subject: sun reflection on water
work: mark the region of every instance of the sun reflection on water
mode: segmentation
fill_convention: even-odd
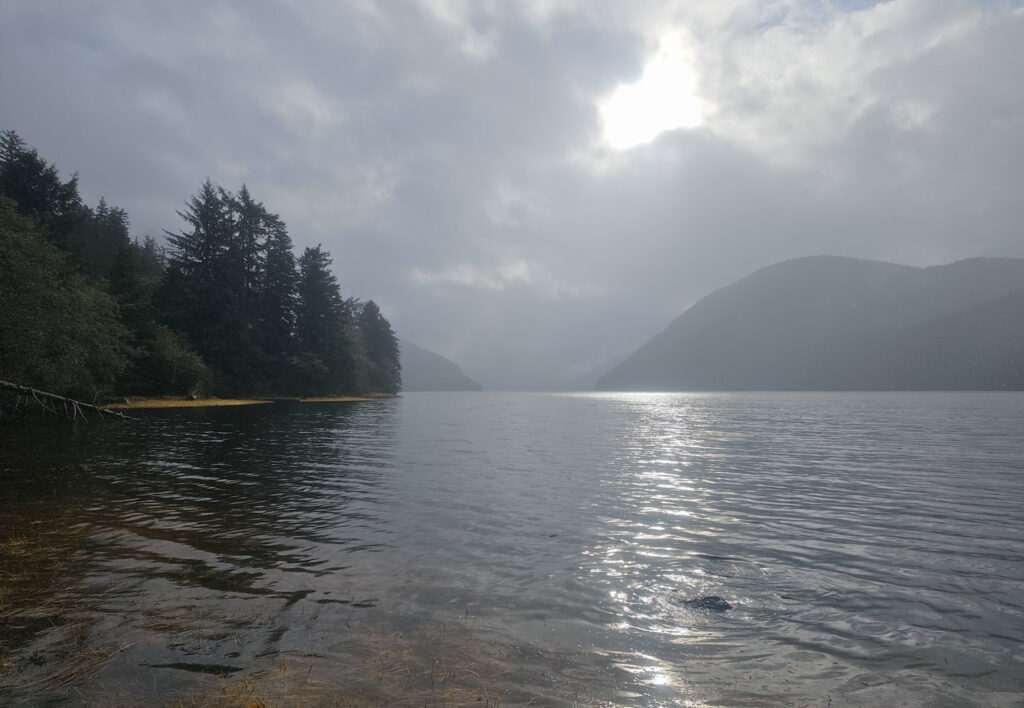
[[[617,403],[629,409],[632,427],[620,434],[618,458],[610,465],[617,473],[603,478],[609,497],[622,501],[604,513],[598,543],[585,552],[592,560],[590,576],[607,586],[608,608],[615,618],[611,628],[634,640],[635,650],[624,653],[617,665],[671,704],[678,705],[687,685],[681,675],[685,654],[720,636],[704,615],[684,603],[695,596],[729,594],[705,569],[705,557],[715,555],[719,530],[706,505],[708,486],[714,483],[707,473],[708,441],[703,438],[709,426],[700,405],[693,405],[692,395],[631,394],[618,396]],[[656,656],[651,649],[667,645],[687,650],[678,656]]]
[[[971,413],[971,397],[719,395],[537,396],[410,397],[391,426],[384,406],[340,411],[203,413],[136,428],[84,436],[70,429],[58,455],[50,429],[7,445],[0,458],[44,465],[0,470],[11,491],[0,510],[14,536],[0,541],[16,581],[7,595],[14,648],[2,629],[8,671],[0,670],[0,703],[25,686],[47,684],[54,703],[81,689],[83,701],[101,705],[105,686],[135,683],[141,666],[163,665],[127,704],[178,703],[177,689],[206,681],[175,665],[264,671],[280,658],[299,658],[322,679],[353,681],[387,704],[387,691],[434,700],[440,650],[449,685],[507,704],[617,705],[824,705],[828,692],[860,705],[1003,703],[1021,691],[1019,644],[1005,629],[1020,617],[1019,519],[1021,435],[1024,399],[993,398]],[[120,648],[73,688],[60,678],[106,647]]]

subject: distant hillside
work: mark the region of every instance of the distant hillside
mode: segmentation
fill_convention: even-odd
[[[601,378],[597,387],[604,390],[730,390],[973,389],[1024,388],[1024,260],[979,258],[927,269],[837,257],[813,257],[788,261],[761,269],[745,279],[710,294],[676,319],[670,326]]]
[[[593,391],[602,377],[620,363],[630,356],[630,352],[623,352],[606,361],[600,365],[581,375],[573,378],[565,384],[564,390],[569,391]]]
[[[402,390],[407,391],[481,391],[481,385],[465,375],[457,364],[436,353],[404,340],[400,343],[402,370]]]

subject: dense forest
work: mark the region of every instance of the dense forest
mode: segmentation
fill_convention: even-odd
[[[133,241],[127,213],[102,199],[94,208],[82,203],[77,174],[62,182],[56,169],[11,131],[0,132],[0,379],[89,400],[101,400],[128,395],[319,395],[399,391],[401,379],[398,339],[376,303],[342,296],[329,253],[317,245],[296,257],[286,224],[252,196],[244,184],[236,194],[206,180],[178,213],[183,221],[178,230],[166,232],[165,247],[149,236]]]

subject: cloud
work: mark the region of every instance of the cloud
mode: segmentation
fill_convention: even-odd
[[[600,289],[594,286],[582,285],[575,285],[557,280],[542,268],[532,266],[524,261],[520,260],[491,267],[482,267],[467,263],[454,263],[436,272],[429,272],[415,267],[410,270],[410,278],[416,284],[427,285],[455,286],[472,290],[500,292],[517,287],[533,287],[537,293],[546,298],[552,299],[592,297],[600,294]]]
[[[488,387],[539,387],[638,345],[702,295],[772,261],[824,252],[926,265],[974,255],[1022,255],[1024,118],[1024,16],[1019,3],[903,0],[875,3],[820,0],[723,0],[701,3],[601,0],[350,2],[306,0],[274,4],[185,0],[172,4],[11,0],[0,5],[0,127],[15,129],[66,174],[78,170],[83,194],[92,204],[102,196],[127,210],[138,235],[179,228],[177,210],[207,176],[233,190],[243,184],[286,220],[298,248],[321,243],[332,252],[344,291],[380,302],[402,336],[456,358]],[[601,107],[619,87],[637,84],[666,36],[681,36],[703,120],[618,152],[603,140]]]
[[[482,268],[469,263],[459,263],[449,266],[438,272],[432,273],[414,267],[411,272],[411,277],[417,284],[446,284],[481,290],[502,291],[514,285],[529,285],[532,281],[529,265],[523,261],[518,261],[491,268]]]

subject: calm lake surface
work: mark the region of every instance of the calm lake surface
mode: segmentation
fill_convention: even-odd
[[[271,705],[509,705],[1024,706],[1024,395],[1012,393],[603,394],[417,393],[382,401],[148,412],[141,423],[15,425],[0,428],[0,704],[240,705],[259,700]],[[731,608],[720,612],[686,603],[709,595],[724,599]]]

